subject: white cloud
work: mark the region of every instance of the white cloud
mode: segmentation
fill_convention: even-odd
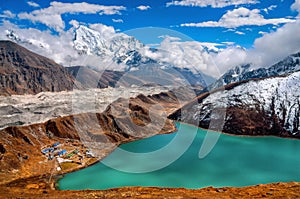
[[[259,2],[260,1],[254,0],[174,0],[176,1],[169,2],[165,5],[170,6],[183,6],[202,7],[206,7],[210,6],[214,8],[222,8],[228,6],[232,6],[232,5],[236,6],[240,5],[255,4]]]
[[[147,5],[148,6],[142,5],[141,5],[137,7],[137,9],[142,10],[142,11],[150,9],[151,7]]]
[[[263,36],[255,40],[254,44],[252,49],[248,50],[247,55],[246,62],[252,63],[257,67],[268,67],[283,59],[289,55],[300,52],[300,35],[298,34],[300,31],[300,20],[299,18],[293,23],[288,23],[279,28],[278,28],[270,33],[268,33],[261,31],[258,33]],[[300,12],[300,0],[296,0],[291,7],[293,9]]]
[[[28,1],[27,3],[29,6],[36,7],[40,7],[40,5],[32,1]]]
[[[287,56],[291,54],[296,53],[300,51],[300,34],[298,34],[300,31],[300,22],[298,19],[295,23],[291,23],[287,24],[273,32],[263,35],[262,37],[255,40],[253,49],[249,51],[248,56],[248,60],[258,66],[266,67],[271,65],[281,60]]]
[[[267,32],[261,31],[260,31],[257,33],[263,35],[267,34]]]
[[[109,26],[102,24],[99,23],[95,24],[90,24],[89,27],[90,28],[98,32],[102,35],[103,35],[104,38],[112,38],[116,33],[116,31],[113,26]]]
[[[78,28],[80,23],[76,20],[72,20],[68,23],[71,25],[75,28]]]
[[[27,19],[35,23],[35,22],[39,22],[46,25],[47,26],[54,29],[55,30],[59,32],[60,32],[64,29],[65,25],[65,24],[60,14],[37,14],[25,13],[21,13],[17,16],[21,19]]]
[[[221,75],[228,71],[228,69],[229,69],[238,65],[244,64],[247,63],[247,51],[244,49],[238,46],[230,46],[224,49],[220,52],[218,54],[212,55],[212,58],[214,61],[215,66],[217,67]]]
[[[220,51],[219,47],[224,47],[225,45],[225,43],[221,43],[205,42],[199,42],[202,46],[206,47],[209,51],[213,51],[216,52]]]
[[[222,42],[220,43],[227,45],[228,46],[232,46],[236,43],[234,42],[226,41],[227,42]]]
[[[115,23],[122,23],[125,22],[121,19],[113,19],[111,20]]]
[[[68,31],[60,33],[59,35],[53,35],[48,31],[43,31],[33,28],[21,28],[5,20],[3,24],[0,28],[0,40],[6,40],[8,39],[6,35],[6,30],[13,30],[18,37],[22,42],[20,44],[29,49],[37,53],[50,58],[54,60],[58,63],[63,63],[67,65],[70,63],[67,60],[68,57],[73,57],[75,60],[77,57],[77,52],[73,48],[72,42],[73,34],[72,28]]]
[[[220,21],[211,21],[196,23],[189,23],[181,24],[181,26],[192,27],[219,27],[232,28],[236,28],[242,26],[261,26],[271,24],[277,25],[279,24],[295,22],[295,19],[281,18],[265,19],[263,15],[260,14],[260,10],[256,9],[250,10],[246,8],[242,7],[239,8],[235,9],[224,14],[219,20]]]
[[[61,15],[66,13],[75,14],[81,13],[86,14],[94,14],[107,15],[120,14],[120,11],[125,10],[126,8],[122,6],[107,6],[95,4],[90,4],[85,2],[77,3],[67,3],[57,2],[53,1],[55,2],[51,2],[49,7],[37,10],[35,10],[29,13],[24,12],[19,14],[18,17],[22,19],[27,19],[32,21],[33,22],[38,22],[46,25],[51,28],[52,28],[57,31],[60,32],[65,28],[65,25]]]
[[[0,14],[0,17],[3,18],[14,18],[16,15],[10,11],[8,10],[4,10],[2,14]]]
[[[300,12],[300,0],[294,0],[296,1],[292,4],[291,8],[294,10],[298,11],[299,14]]]
[[[166,39],[169,41],[179,41],[182,39],[178,37],[175,37],[167,35],[161,35],[157,37],[160,38],[167,40]]]
[[[216,56],[220,51],[219,47],[225,47],[227,44],[205,42],[189,41],[180,41],[180,39],[176,37],[163,36],[164,39],[159,46],[155,47],[159,50],[154,52],[149,50],[145,50],[144,55],[156,60],[169,63],[177,67],[182,68],[188,68],[195,73],[200,71],[206,74],[214,77],[218,77],[228,69],[223,69],[223,65],[227,67],[226,63],[230,64],[232,62],[223,62],[222,60],[227,61],[230,57],[229,53],[228,53],[218,57]],[[237,59],[234,59],[236,63]],[[220,63],[220,66],[216,65]],[[228,57],[225,56],[228,55]]]
[[[235,31],[235,34],[241,35],[245,35],[245,33],[240,31]]]
[[[271,11],[275,9],[276,7],[277,9],[277,5],[272,5],[267,8],[264,8],[263,11],[267,14],[269,14],[269,11]]]
[[[104,66],[103,61],[104,62],[103,58],[94,56],[81,56],[74,48],[73,37],[74,39],[74,30],[80,23],[75,20],[68,22],[74,26],[70,29],[62,32],[58,35],[54,35],[49,31],[43,31],[33,28],[21,28],[13,24],[8,21],[4,21],[2,25],[0,25],[0,40],[7,40],[7,30],[11,30],[16,34],[19,41],[18,43],[28,49],[39,54],[49,58],[62,65],[67,66],[75,66],[73,65],[87,66],[91,64],[99,63],[99,66]],[[102,37],[112,37],[116,34],[120,34],[121,33],[116,33],[113,27],[100,24],[90,24],[89,27],[101,33]],[[117,65],[111,65],[111,70],[113,67],[117,68],[121,66]]]
[[[228,28],[230,29],[223,30],[223,32],[235,32],[237,30],[233,28]]]

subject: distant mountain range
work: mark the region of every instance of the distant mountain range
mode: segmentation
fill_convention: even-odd
[[[277,63],[268,68],[265,68],[251,69],[251,64],[236,66],[235,68],[231,69],[227,72],[213,84],[209,86],[209,90],[212,90],[231,83],[238,82],[251,79],[260,78],[273,77],[285,75],[295,72],[300,70],[300,52],[297,53],[289,56]]]
[[[180,68],[173,65],[169,63],[158,60],[152,59],[145,55],[145,45],[133,37],[120,33],[114,35],[110,37],[105,36],[98,32],[86,27],[81,25],[75,31],[74,43],[74,47],[80,54],[91,55],[96,55],[104,59],[109,59],[111,58],[114,63],[125,66],[124,71],[129,73],[129,75],[132,70],[135,75],[138,74],[144,73],[143,76],[147,76],[149,71],[149,65],[157,69],[156,71],[159,71],[164,74],[168,73],[173,75],[172,79],[178,79],[183,79],[193,86],[200,86],[204,87],[215,81],[215,79],[211,77],[200,72],[194,72],[188,68]],[[160,50],[156,49],[147,48],[149,50],[155,52]],[[209,49],[203,47],[204,51]],[[139,72],[135,71],[139,70]]]
[[[195,74],[188,69],[174,67],[163,65],[152,60],[147,63],[140,63],[136,66],[130,65],[131,69],[127,71],[98,70],[94,67],[84,67],[80,66],[64,67],[45,57],[41,56],[26,49],[11,41],[0,41],[1,52],[0,57],[0,83],[1,95],[22,94],[34,94],[46,91],[56,92],[66,90],[71,90],[74,88],[102,88],[120,86],[129,87],[133,85],[141,86],[148,85],[177,86],[181,86],[185,85],[195,87],[199,89],[214,81],[214,79],[201,73]]]
[[[195,86],[208,87],[205,91],[215,89],[227,84],[255,78],[261,78],[284,75],[296,71],[300,69],[299,61],[300,53],[288,56],[287,58],[268,68],[261,68],[253,69],[252,63],[237,66],[231,69],[216,81],[215,79],[199,71],[195,71],[187,66],[188,67],[181,66],[179,67],[171,63],[162,60],[158,58],[156,59],[151,58],[144,52],[148,51],[154,53],[158,53],[162,51],[161,49],[152,49],[146,46],[138,40],[123,33],[115,33],[109,34],[97,31],[83,25],[81,25],[73,29],[73,47],[78,54],[84,56],[86,55],[99,57],[103,64],[102,69],[91,64],[89,69],[96,71],[101,71],[105,70],[106,65],[115,64],[113,71],[114,70],[125,72],[130,76],[128,72],[133,72],[134,75],[149,72],[149,66],[154,66],[161,71],[162,74],[168,73],[172,73],[172,79],[175,79],[181,76],[181,80],[187,81],[190,85]],[[9,39],[26,46],[34,46],[38,48],[44,48],[44,44],[36,42],[20,37],[17,32],[12,31],[7,31],[7,36]],[[204,46],[199,49],[200,53],[210,53],[212,50]],[[145,74],[142,76],[146,76],[149,74]],[[179,73],[175,75],[174,73]]]
[[[98,71],[102,71],[107,69],[125,72],[135,71],[140,70],[140,73],[149,69],[145,70],[145,66],[151,65],[154,66],[162,72],[167,72],[178,73],[174,76],[181,76],[182,79],[192,86],[198,86],[205,87],[214,82],[215,80],[212,76],[206,75],[200,71],[196,71],[188,67],[177,66],[171,63],[159,59],[155,59],[148,57],[146,52],[159,53],[164,50],[149,48],[133,37],[122,33],[115,33],[110,35],[104,34],[82,25],[74,29],[73,47],[80,56],[95,56],[100,58],[94,61],[98,63],[89,63],[90,69]],[[36,48],[44,49],[45,44],[31,41],[23,38],[13,31],[7,31],[7,38],[15,42],[29,47],[33,46]],[[205,53],[209,53],[210,49],[204,46],[201,50]],[[146,76],[149,74],[145,74],[142,76]],[[112,69],[109,67],[113,65]]]
[[[97,71],[88,67],[78,66],[75,66],[71,67],[66,67],[66,68],[71,75],[79,82],[80,82],[83,87],[84,85],[84,88],[106,88],[109,86],[114,87],[116,83],[124,74],[124,72],[118,71],[108,71],[110,70],[102,71]]]

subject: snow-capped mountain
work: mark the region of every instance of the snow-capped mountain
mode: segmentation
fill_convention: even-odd
[[[222,129],[216,129],[228,133],[244,135],[270,135],[294,137],[300,138],[300,72],[296,72],[283,77],[274,77],[262,79],[251,80],[245,83],[237,83],[226,86],[224,90],[220,90],[200,95],[199,97],[171,115],[170,118],[182,121],[206,128],[216,124],[210,124],[211,121],[218,122],[222,125]]]
[[[49,46],[49,45],[41,41],[36,40],[31,38],[23,38],[18,35],[14,30],[6,30],[6,35],[8,39],[16,43],[24,45],[26,47],[34,46],[40,48],[48,48]]]
[[[198,85],[205,86],[214,81],[214,79],[200,72],[195,72],[188,68],[180,68],[176,66],[176,63],[168,62],[171,60],[165,60],[164,58],[165,53],[171,53],[164,49],[152,49],[146,46],[136,39],[135,38],[122,33],[104,34],[81,25],[76,30],[75,28],[74,47],[80,55],[95,55],[100,57],[105,60],[111,61],[122,66],[118,68],[124,68],[127,72],[129,71],[138,76],[152,76],[153,70],[149,69],[148,65],[155,68],[156,73],[159,72],[163,74],[156,74],[157,76],[168,73],[173,77],[172,82],[181,74],[181,78],[188,80],[191,85]],[[203,47],[199,48],[203,51],[209,50]],[[151,58],[151,55],[156,58],[157,59]],[[148,72],[152,74],[144,74]]]
[[[130,69],[130,67],[135,67],[143,63],[154,62],[150,58],[143,56],[140,53],[145,46],[139,41],[133,37],[121,33],[117,33],[108,35],[101,34],[100,32],[93,30],[85,26],[79,26],[74,32],[74,47],[78,52],[79,54],[94,55],[98,56],[104,59],[110,59],[114,62],[118,64],[124,64],[128,66],[126,69]]]
[[[18,35],[12,30],[6,30],[6,36],[13,41],[18,42],[20,42],[21,41]]]
[[[252,70],[251,69],[251,64],[236,66],[235,68],[231,69],[227,72],[219,79],[213,84],[208,87],[212,90],[220,87],[234,82],[238,82],[250,79],[259,78],[273,77],[278,76],[289,74],[300,70],[300,52],[289,56],[283,60],[275,64],[268,68],[260,68]]]

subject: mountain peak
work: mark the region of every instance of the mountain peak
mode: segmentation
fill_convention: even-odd
[[[80,54],[89,55],[94,55],[102,58],[103,61],[112,62],[121,65],[120,68],[125,68],[125,70],[130,70],[131,67],[135,67],[143,63],[148,62],[149,58],[142,56],[141,52],[144,47],[142,43],[133,37],[127,35],[122,33],[116,33],[107,26],[104,27],[99,31],[94,30],[85,26],[81,25],[75,31],[75,36],[73,41],[74,45],[74,49]]]
[[[82,25],[80,25],[75,31],[74,44],[74,48],[81,54],[96,55],[101,57],[114,56],[121,56],[129,51],[140,50],[144,45],[134,38],[124,34],[120,33],[116,33],[112,30],[107,27],[101,29],[101,31],[97,31]]]

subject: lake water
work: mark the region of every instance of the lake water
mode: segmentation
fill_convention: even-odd
[[[150,138],[125,144],[111,154],[101,162],[82,170],[65,175],[59,182],[59,189],[64,190],[104,189],[127,186],[148,186],[171,187],[199,188],[210,186],[218,187],[229,186],[234,186],[236,187],[266,183],[279,182],[300,181],[300,140],[287,139],[274,137],[243,137],[233,136],[211,132],[207,132],[216,137],[220,135],[219,140],[210,153],[202,159],[199,158],[199,150],[207,133],[205,130],[181,123],[177,133],[162,135],[157,135]]]

